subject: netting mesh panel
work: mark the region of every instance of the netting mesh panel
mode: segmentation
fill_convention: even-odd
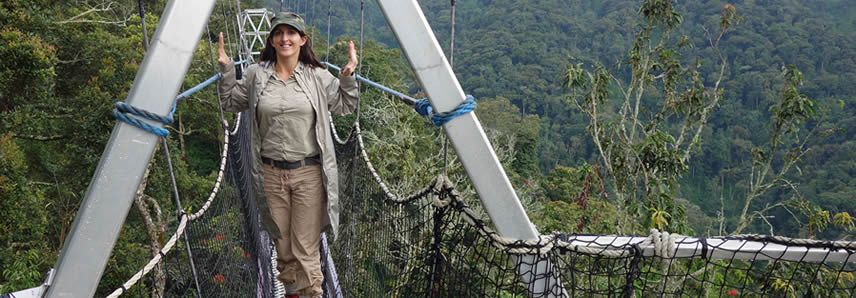
[[[337,153],[340,181],[340,201],[341,207],[339,236],[331,246],[334,263],[337,268],[340,285],[344,295],[350,297],[375,297],[395,292],[410,293],[419,293],[425,281],[414,277],[425,275],[426,268],[415,261],[424,258],[431,241],[430,223],[424,213],[426,209],[425,202],[416,200],[409,204],[399,204],[385,200],[385,195],[361,160],[354,161],[355,147],[353,141],[346,144],[337,146]]]
[[[260,229],[258,209],[251,188],[250,178],[249,147],[250,143],[246,128],[248,123],[247,113],[242,113],[240,129],[230,139],[229,161],[227,165],[227,173],[228,181],[221,191],[222,196],[215,199],[214,204],[203,216],[188,225],[187,236],[190,241],[202,297],[234,297],[247,296],[254,292],[261,297],[272,297],[271,270],[269,237]]]
[[[639,243],[618,242],[616,237],[591,235],[595,241],[579,241],[575,235],[556,234],[539,243],[504,242],[458,198],[452,189],[432,190],[428,188],[418,191],[407,198],[391,199],[375,180],[362,156],[356,154],[356,137],[352,136],[347,143],[337,146],[340,176],[342,213],[339,238],[330,246],[339,277],[335,285],[347,297],[518,297],[605,296],[640,297],[656,296],[709,297],[751,296],[782,297],[852,297],[856,286],[856,266],[851,262],[810,262],[779,259],[785,252],[773,253],[765,246],[753,255],[748,256],[722,244],[716,246],[695,238],[678,244],[693,244],[699,247],[691,257],[656,258]],[[805,251],[805,244],[783,243],[794,251]],[[843,252],[853,255],[854,251],[826,246],[830,252]],[[435,203],[436,199],[451,199],[447,207]],[[714,250],[718,251],[717,259],[703,258]],[[595,248],[583,251],[578,246]]]
[[[196,281],[194,276],[184,239],[180,240],[166,256],[160,265],[163,269],[163,276],[155,269],[143,279],[144,286],[137,285],[124,295],[131,297],[197,297],[196,289],[198,280],[200,297],[273,297],[272,274],[270,240],[267,234],[260,229],[258,211],[251,191],[249,179],[249,142],[245,126],[247,119],[245,114],[241,119],[241,127],[235,135],[231,135],[226,168],[225,179],[211,205],[201,217],[188,223],[184,237],[189,241],[196,272]]]
[[[449,208],[436,208],[432,203],[431,192],[427,190],[419,191],[403,201],[394,201],[388,198],[384,191],[376,181],[360,155],[355,155],[355,136],[348,143],[336,146],[339,165],[342,209],[339,238],[330,246],[339,277],[339,286],[346,297],[411,296],[463,297],[489,295],[506,291],[521,294],[526,292],[515,280],[515,267],[510,258],[505,252],[495,248],[460,218],[460,214]]]
[[[822,263],[795,262],[779,260],[713,260],[693,258],[664,259],[649,257],[641,259],[637,269],[640,273],[633,285],[633,290],[638,294],[650,294],[674,296],[731,296],[738,295],[784,297],[851,297],[855,286],[853,277],[856,267],[851,263],[826,262]]]
[[[856,289],[856,250],[853,242],[821,242],[753,235],[728,238],[682,238],[673,244],[693,248],[680,257],[664,257],[652,239],[658,237],[626,237],[587,235],[551,234],[534,241],[516,241],[501,238],[459,198],[453,186],[439,177],[408,197],[395,197],[385,191],[363,158],[356,131],[346,144],[336,145],[339,168],[341,213],[338,239],[322,247],[322,268],[325,278],[325,297],[528,297],[647,297],[651,296],[712,297],[750,296],[777,297],[852,297]],[[197,280],[201,297],[277,297],[275,290],[271,257],[271,239],[259,227],[258,211],[250,189],[248,143],[245,129],[231,137],[226,182],[205,214],[188,225],[187,232],[198,279],[194,279],[184,241],[179,241],[157,269],[142,279],[144,285],[130,288],[125,295],[132,297],[196,297]]]

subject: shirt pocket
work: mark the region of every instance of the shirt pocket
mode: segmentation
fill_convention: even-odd
[[[299,84],[294,84],[293,91],[298,97],[301,101],[305,102],[311,106],[314,111],[316,105],[312,102],[311,97],[309,90],[312,90],[309,88],[305,88],[298,83]]]
[[[254,99],[253,104],[256,105],[252,108],[257,108],[259,101],[261,97],[265,92],[264,87],[265,89],[266,85],[264,81],[265,80],[261,75],[257,75],[253,83],[253,92],[254,92],[253,96],[255,96],[255,101]]]
[[[293,92],[300,94],[301,94],[304,92],[304,88],[300,85],[300,83],[295,81],[295,83],[293,84],[291,84]]]

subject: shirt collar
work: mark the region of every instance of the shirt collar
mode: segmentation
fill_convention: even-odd
[[[271,61],[267,62],[266,61],[265,67],[262,68],[269,74],[274,74],[275,72],[274,67],[274,63]],[[304,63],[300,62],[299,61],[297,65],[295,68],[294,73],[298,75],[303,73],[304,69],[306,68]]]
[[[266,72],[268,76],[276,78],[276,73],[274,68],[274,64],[272,61],[268,62],[267,62],[263,68],[265,72]],[[306,67],[304,63],[300,62],[298,62],[298,63],[294,70],[294,76],[301,76]]]
[[[303,63],[302,62],[298,62],[297,66],[295,68],[294,73],[299,75],[300,73],[301,75],[305,67]]]

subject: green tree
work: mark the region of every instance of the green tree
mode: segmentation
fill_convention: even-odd
[[[476,113],[484,127],[498,131],[514,138],[514,159],[511,164],[511,171],[525,178],[531,178],[540,176],[537,165],[537,144],[539,140],[540,126],[540,119],[537,115],[531,114],[523,115],[517,107],[511,104],[509,100],[503,97],[498,97],[494,99],[481,99]]]
[[[683,216],[684,208],[674,202],[678,177],[687,170],[691,152],[699,143],[701,134],[712,111],[723,98],[720,84],[725,74],[727,62],[719,50],[719,42],[732,24],[741,20],[733,6],[727,6],[721,11],[720,30],[716,36],[707,33],[709,45],[719,57],[720,68],[711,87],[705,84],[697,66],[683,67],[681,50],[689,46],[688,37],[672,38],[673,31],[680,25],[683,19],[675,10],[673,1],[669,0],[644,1],[639,10],[644,22],[639,26],[634,44],[626,63],[620,63],[615,67],[628,66],[631,72],[629,82],[624,82],[603,66],[597,65],[592,72],[584,70],[581,63],[573,64],[563,75],[563,85],[572,91],[568,99],[589,117],[589,131],[611,183],[617,202],[625,207],[630,218],[621,218],[618,224],[619,232],[635,231],[634,217],[643,215],[648,226],[680,232],[688,232],[688,227]],[[621,100],[613,104],[609,93],[616,88],[621,92]],[[651,115],[645,111],[658,111]]]
[[[543,201],[543,205],[530,211],[531,217],[541,233],[561,232],[570,233],[604,234],[613,232],[618,210],[602,196],[604,194],[602,178],[598,168],[585,165],[577,169],[559,166],[553,169],[539,184],[540,189],[544,196],[539,199]]]
[[[801,134],[802,124],[815,118],[818,112],[816,101],[800,93],[798,88],[804,79],[804,75],[791,64],[783,70],[784,82],[780,101],[769,109],[772,114],[771,125],[773,129],[768,144],[764,147],[757,147],[752,150],[752,167],[749,176],[749,187],[734,233],[739,234],[756,219],[765,217],[766,212],[777,207],[794,208],[806,217],[805,227],[807,231],[804,235],[808,237],[815,237],[815,232],[824,230],[830,220],[829,212],[806,200],[787,176],[792,169],[798,168],[798,164],[814,143],[837,131],[835,127],[824,129],[820,123],[815,124],[812,130],[805,134]],[[776,187],[780,187],[793,192],[794,196],[791,200],[773,202],[756,211],[750,211],[753,201]]]
[[[49,213],[46,207],[49,202],[34,182],[27,179],[27,167],[24,154],[9,135],[0,136],[0,213],[5,214],[0,220],[0,251],[0,292],[5,293],[17,290],[36,286],[42,283],[42,272],[46,272],[55,258],[51,253],[47,242],[43,241],[42,236],[47,232],[49,224]]]

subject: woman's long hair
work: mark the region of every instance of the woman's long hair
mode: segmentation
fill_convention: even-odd
[[[325,68],[323,64],[321,63],[312,49],[312,42],[311,38],[307,38],[307,42],[300,47],[300,50],[298,60],[306,65],[314,68],[316,67]],[[277,58],[276,51],[271,42],[271,35],[269,35],[264,48],[261,53],[260,60],[264,62],[271,62],[275,63]],[[306,37],[304,33],[300,32],[301,37]]]

